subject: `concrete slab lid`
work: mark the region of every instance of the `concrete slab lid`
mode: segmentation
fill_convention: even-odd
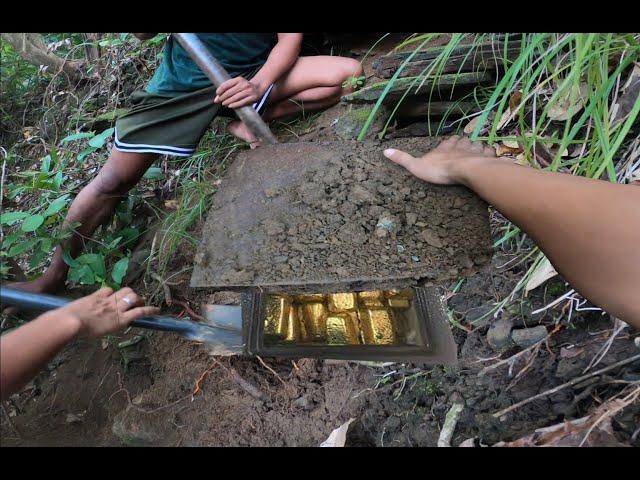
[[[240,153],[231,164],[214,198],[196,255],[190,286],[223,289],[261,288],[267,291],[333,291],[415,285],[420,278],[441,281],[454,278],[470,272],[489,259],[491,249],[486,204],[465,188],[436,186],[419,181],[381,155],[383,148],[393,145],[417,155],[434,147],[434,139],[398,139],[387,144],[376,142],[339,142],[278,144]],[[429,253],[437,251],[425,243],[422,261],[410,261],[413,251],[404,255],[406,268],[401,271],[390,267],[384,260],[392,242],[368,241],[357,248],[366,248],[366,256],[373,261],[373,267],[366,269],[358,265],[350,265],[347,257],[355,247],[350,238],[332,238],[325,248],[320,241],[315,247],[341,255],[347,262],[316,262],[308,268],[301,268],[278,276],[274,274],[276,267],[272,253],[263,246],[274,244],[273,232],[265,232],[265,222],[277,221],[288,227],[312,216],[322,221],[335,212],[302,202],[296,195],[296,188],[312,176],[322,189],[323,172],[354,158],[368,169],[385,169],[386,175],[415,189],[423,189],[432,204],[422,212],[437,211],[446,218],[457,198],[463,198],[468,205],[463,221],[454,221],[447,227],[450,240],[447,253],[438,248],[437,255],[444,261],[438,265],[429,262]],[[296,237],[277,232],[278,243],[287,254],[286,264],[306,265],[320,254],[312,248],[301,252],[291,247]],[[362,212],[357,211],[345,221],[361,222]],[[470,234],[461,227],[470,222],[474,225]],[[404,240],[394,238],[394,246]],[[471,266],[468,258],[475,258]]]

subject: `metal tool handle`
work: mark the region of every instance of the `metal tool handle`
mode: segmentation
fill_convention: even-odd
[[[174,33],[172,34],[193,59],[212,82],[216,88],[231,78],[226,71],[214,57],[195,33]],[[258,140],[266,144],[275,144],[279,142],[255,109],[248,105],[234,110],[236,113]]]
[[[0,290],[0,303],[15,306],[25,309],[39,311],[46,311],[60,308],[74,300],[50,295],[27,292],[9,287],[2,287]],[[155,330],[167,331],[177,333],[184,335],[189,334],[192,328],[191,322],[166,316],[147,316],[134,320],[130,325],[136,327]]]

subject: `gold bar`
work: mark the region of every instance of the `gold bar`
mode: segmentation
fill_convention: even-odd
[[[357,325],[357,317],[352,311],[351,314],[347,313],[331,314],[326,319],[327,342],[331,345],[352,345],[359,344],[359,337],[356,325]]]
[[[384,307],[383,299],[384,301],[384,296],[383,292],[378,290],[379,291],[366,291],[357,293],[358,301],[360,306],[375,307]]]
[[[397,297],[391,297],[387,299],[387,300],[389,307],[397,309],[408,309],[410,306],[410,301],[408,298],[400,296],[395,296]]]
[[[356,297],[355,293],[337,293],[333,294],[328,294],[328,307],[330,312],[339,312],[352,311],[357,308]]]
[[[294,302],[304,303],[309,302],[321,302],[321,303],[325,301],[325,295],[323,294],[298,294],[293,297]]]
[[[317,341],[326,338],[326,323],[327,309],[323,303],[306,303],[302,305],[301,304],[299,313],[306,332],[305,340],[310,341]]]
[[[384,309],[367,308],[359,309],[359,315],[365,344],[393,344],[395,341],[394,319],[392,311]]]
[[[268,295],[266,301],[266,314],[264,330],[265,335],[277,336],[279,338],[284,338],[287,336],[289,315],[291,307],[291,303],[289,299],[283,296],[277,295]]]
[[[291,342],[301,342],[304,338],[304,329],[301,323],[299,315],[298,309],[292,306],[289,311],[289,317],[287,327],[287,333],[284,341]]]
[[[385,291],[384,292],[384,296],[387,298],[397,297],[401,297],[409,299],[413,299],[413,290],[409,288],[410,289],[402,289],[404,290],[396,289],[392,289]]]

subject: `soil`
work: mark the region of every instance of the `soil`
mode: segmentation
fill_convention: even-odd
[[[491,250],[487,205],[468,189],[427,184],[382,156],[383,149],[392,146],[416,155],[432,149],[440,140],[433,138],[418,138],[385,142],[299,143],[271,146],[240,154],[231,166],[214,199],[214,204],[205,225],[192,280],[193,287],[224,287],[255,286],[276,290],[314,286],[326,291],[343,291],[357,286],[361,288],[438,283],[472,274],[489,261]]]
[[[317,446],[345,421],[354,418],[347,437],[347,446],[435,446],[446,414],[454,400],[465,404],[451,443],[455,446],[470,437],[483,444],[514,440],[537,429],[566,419],[581,418],[619,386],[610,380],[637,381],[640,377],[640,363],[613,370],[610,378],[597,378],[526,405],[501,419],[492,418],[492,413],[578,376],[606,341],[613,325],[607,317],[588,312],[551,337],[548,348],[541,348],[523,374],[516,378],[529,362],[527,358],[505,365],[479,377],[479,370],[496,362],[499,355],[486,341],[486,332],[493,320],[471,332],[454,329],[461,359],[460,366],[423,370],[408,363],[374,367],[338,361],[261,359],[271,372],[257,358],[209,357],[204,347],[168,334],[145,334],[142,341],[131,347],[117,348],[118,342],[140,333],[133,331],[104,345],[99,341],[76,342],[59,355],[32,385],[10,399],[2,416],[2,446],[29,445],[280,446]],[[504,294],[513,283],[494,267],[505,259],[495,257],[492,264],[468,279],[448,303],[453,313],[472,312],[496,294]],[[614,427],[619,441],[634,444],[630,439],[640,420],[640,408],[635,404],[616,417]],[[605,366],[638,353],[629,333],[618,336],[599,366]],[[551,319],[527,316],[528,326],[547,325]],[[218,292],[216,297],[235,304],[233,294]],[[515,353],[513,349],[503,352],[503,359]],[[256,389],[265,399],[254,398]]]

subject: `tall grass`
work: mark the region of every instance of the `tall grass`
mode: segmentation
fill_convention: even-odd
[[[628,182],[634,166],[638,169],[638,148],[640,100],[636,98],[630,110],[621,115],[622,88],[631,75],[640,75],[640,34],[588,33],[531,33],[514,40],[511,35],[480,34],[454,34],[433,63],[421,73],[395,107],[394,112],[410,92],[421,87],[426,81],[439,77],[454,48],[464,43],[475,45],[491,43],[497,53],[501,74],[490,88],[477,88],[472,95],[479,107],[471,137],[497,146],[504,142],[517,143],[522,152],[518,157],[519,161],[532,167],[618,182]],[[414,34],[395,49],[415,45],[415,49],[397,71],[375,106],[358,138],[363,139],[392,85],[417,52],[424,50],[429,42],[445,34]],[[522,250],[522,260],[529,266],[510,296],[523,289],[533,274],[548,261],[536,247]],[[495,243],[496,247],[523,246],[524,234],[515,226],[505,221],[499,227],[500,236]],[[510,61],[500,54],[516,41],[520,47],[520,54]],[[458,134],[471,119],[470,115],[457,123]],[[506,299],[497,308],[504,306]]]
[[[197,153],[185,160],[179,158],[177,165],[180,169],[180,179],[177,189],[178,205],[170,214],[164,214],[158,233],[158,242],[157,246],[158,260],[158,266],[157,270],[160,276],[164,276],[173,256],[184,241],[196,246],[198,240],[189,233],[190,228],[207,213],[217,186],[217,181],[225,171],[230,157],[240,146],[239,142],[228,134],[218,133],[214,130],[209,130],[201,140]]]

